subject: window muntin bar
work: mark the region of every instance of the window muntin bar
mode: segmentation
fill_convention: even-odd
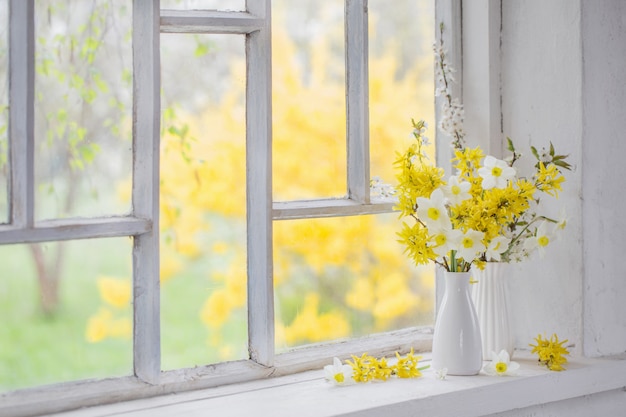
[[[9,137],[10,195],[9,199],[10,213],[10,223],[18,227],[32,227],[34,220],[34,49],[34,0],[10,0],[9,9]]]
[[[9,168],[8,164],[9,160],[8,147],[8,126],[9,100],[8,96],[9,92],[8,83],[8,20],[8,0],[0,1],[0,224],[7,223],[9,219],[9,208],[8,204],[9,198]]]
[[[133,257],[134,355],[134,372],[137,377],[151,384],[158,384],[161,368],[160,337],[159,251],[159,174],[160,130],[160,118],[155,116],[160,114],[160,40],[159,21],[160,15],[159,0],[133,0],[133,113],[135,118],[133,124],[133,181],[132,192],[133,212],[135,216],[148,218],[152,223],[152,229],[147,233],[134,237]]]

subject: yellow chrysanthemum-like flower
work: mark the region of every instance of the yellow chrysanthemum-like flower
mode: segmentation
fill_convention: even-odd
[[[431,259],[435,259],[436,255],[433,250],[429,245],[430,238],[427,230],[421,223],[417,223],[411,226],[403,222],[403,229],[398,233],[399,239],[398,241],[406,246],[405,253],[414,261],[416,265],[421,265],[428,264]]]
[[[564,365],[568,362],[564,355],[569,355],[569,351],[562,345],[569,340],[558,341],[558,335],[554,334],[548,339],[543,339],[541,335],[539,335],[535,338],[537,345],[530,344],[529,346],[533,347],[532,353],[538,353],[538,361],[552,371],[560,371],[565,370]]]
[[[368,382],[374,380],[380,380],[384,381],[393,376],[400,378],[417,378],[421,376],[421,371],[429,367],[429,366],[418,368],[419,356],[415,356],[412,348],[409,354],[403,357],[396,351],[397,364],[389,366],[385,357],[378,359],[365,353],[360,357],[352,355],[352,361],[348,360],[347,363],[352,367],[353,371],[352,378],[357,382]]]
[[[418,363],[421,358],[420,356],[415,356],[414,352],[412,347],[410,353],[403,357],[401,357],[396,351],[396,356],[398,361],[394,368],[395,374],[400,378],[416,378],[422,376],[420,371],[424,368],[418,368]]]
[[[562,191],[561,184],[565,179],[555,164],[549,164],[546,166],[542,161],[539,164],[537,175],[537,188],[542,191],[557,198],[558,196],[558,191]]]
[[[414,213],[416,208],[416,200],[418,197],[429,198],[432,192],[440,186],[445,184],[443,178],[445,173],[443,169],[423,163],[419,156],[416,145],[413,145],[403,154],[396,160],[395,165],[400,168],[400,172],[397,176],[398,183],[397,187],[398,193],[398,202],[396,208],[400,211],[402,216],[410,215]]]
[[[480,147],[470,148],[459,149],[455,150],[455,158],[452,159],[453,164],[456,161],[455,168],[460,172],[461,176],[466,176],[472,174],[479,167],[481,161],[485,155]]]

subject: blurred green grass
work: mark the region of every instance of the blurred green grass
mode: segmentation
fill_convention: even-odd
[[[58,311],[51,317],[44,316],[39,305],[39,293],[34,264],[27,245],[0,245],[0,392],[9,390],[74,380],[132,375],[132,339],[106,339],[97,343],[90,343],[85,339],[86,320],[105,304],[100,298],[96,284],[98,276],[104,275],[130,279],[132,247],[132,240],[128,238],[102,239],[66,242],[66,264],[60,286],[60,301]],[[161,303],[162,369],[167,370],[219,362],[219,354],[208,347],[208,330],[199,318],[199,311],[209,293],[206,264],[198,262],[190,265],[184,272],[162,284]],[[241,340],[245,346],[246,329],[244,317],[243,325],[238,325],[225,332],[223,338]],[[116,317],[125,316],[132,320],[132,307],[115,312]],[[54,253],[54,244],[44,244],[44,251],[49,255]]]

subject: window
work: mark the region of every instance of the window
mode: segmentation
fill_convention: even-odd
[[[1,257],[22,260],[26,251],[44,252],[48,256],[67,250],[80,273],[73,290],[104,306],[76,319],[93,325],[62,330],[99,341],[107,332],[130,336],[108,346],[118,352],[108,373],[89,372],[74,378],[30,383],[64,382],[60,390],[78,389],[78,397],[72,404],[54,394],[56,388],[10,392],[8,405],[42,412],[87,405],[115,392],[121,399],[241,381],[316,367],[329,357],[366,350],[371,353],[408,346],[428,347],[428,330],[414,328],[432,323],[433,271],[414,271],[395,246],[393,202],[370,191],[372,177],[393,182],[393,153],[410,134],[410,117],[434,119],[432,61],[428,62],[434,18],[434,2],[398,1],[392,10],[383,0],[336,0],[321,6],[312,0],[297,7],[285,0],[210,1],[138,0],[124,2],[96,1],[65,14],[62,1],[6,0],[0,3],[0,17],[8,21],[0,67],[7,74],[7,93],[0,95],[0,154],[6,176],[5,224],[0,226]],[[94,344],[49,360],[63,363],[73,355],[100,357]],[[211,278],[167,281],[170,275],[191,275],[211,268]],[[76,379],[115,377],[91,382],[83,397]],[[183,333],[176,327],[180,321],[196,320],[198,327]],[[315,343],[362,338],[338,345]],[[107,262],[85,255],[106,253]],[[4,287],[14,295],[21,287]],[[36,270],[24,279],[35,281]],[[103,394],[94,400],[91,389]],[[11,271],[21,271],[18,261]]]

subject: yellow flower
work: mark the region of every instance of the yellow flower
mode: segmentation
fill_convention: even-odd
[[[539,165],[537,175],[537,188],[542,191],[557,198],[558,196],[558,191],[562,191],[561,183],[565,181],[564,176],[560,172],[555,164],[549,164],[546,166],[543,162],[539,162]]]
[[[538,361],[552,371],[561,371],[566,369],[562,366],[568,362],[564,355],[569,355],[569,351],[562,345],[568,341],[568,340],[559,341],[557,335],[553,334],[550,339],[543,339],[541,335],[539,335],[535,338],[537,345],[530,344],[529,346],[533,347],[532,353],[538,353]]]
[[[130,282],[120,279],[104,276],[106,277],[99,277],[97,281],[98,290],[99,290],[101,298],[107,303],[117,308],[123,308],[129,305],[131,297],[131,287]]]
[[[461,150],[455,150],[455,158],[452,159],[452,162],[457,162],[455,168],[460,171],[461,176],[464,176],[470,174],[480,166],[480,163],[484,156],[483,150],[479,147],[474,148],[465,148]]]
[[[412,347],[410,353],[403,357],[401,357],[396,351],[396,356],[398,361],[395,367],[395,371],[396,375],[400,378],[416,378],[422,375],[420,371],[425,368],[418,368],[418,363],[421,358],[420,356],[415,356],[414,352]]]

